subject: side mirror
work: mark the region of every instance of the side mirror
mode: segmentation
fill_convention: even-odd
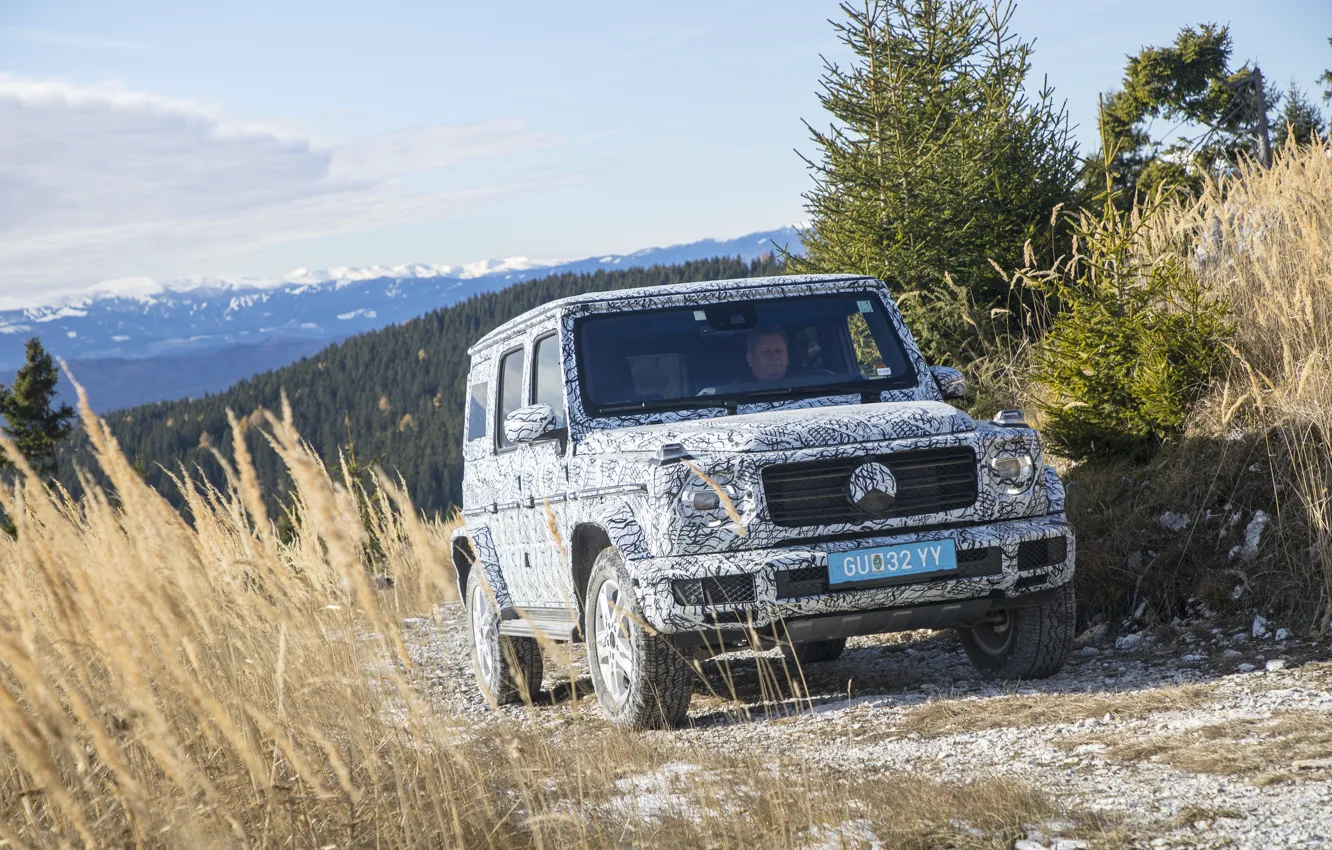
[[[546,404],[533,404],[513,411],[506,416],[504,424],[505,439],[509,442],[515,444],[530,442],[549,435],[556,430],[556,414],[552,407]]]
[[[945,400],[959,399],[964,397],[966,393],[966,379],[962,372],[954,368],[943,366],[930,366],[930,371]]]

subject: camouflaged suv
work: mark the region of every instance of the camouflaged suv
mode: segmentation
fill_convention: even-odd
[[[1063,484],[1043,459],[1039,437],[1014,410],[980,422],[945,402],[965,392],[960,372],[926,364],[883,283],[859,276],[797,276],[705,282],[578,296],[545,303],[485,335],[471,349],[464,447],[463,516],[452,549],[471,630],[476,683],[493,703],[535,696],[542,679],[541,641],[585,642],[597,700],[612,723],[635,727],[675,724],[686,715],[691,691],[691,658],[747,647],[780,647],[802,664],[837,659],[850,636],[923,628],[956,628],[970,660],[983,675],[1006,678],[1043,677],[1058,671],[1069,650],[1074,626],[1074,535],[1065,518]]]

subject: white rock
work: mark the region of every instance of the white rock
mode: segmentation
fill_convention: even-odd
[[[1045,844],[1029,839],[1018,839],[1014,845],[1014,850],[1048,850]]]
[[[1278,641],[1284,641],[1290,638],[1290,632],[1285,628],[1278,628],[1275,633],[1275,639]]]
[[[1254,671],[1255,667],[1253,664],[1247,663],[1242,663],[1237,666],[1238,672],[1243,673],[1248,673]]]
[[[1268,672],[1275,672],[1285,669],[1287,661],[1279,659],[1267,660],[1265,667]]]
[[[1269,623],[1267,619],[1261,615],[1256,615],[1252,625],[1252,636],[1259,639],[1269,632]]]
[[[1204,656],[1196,654],[1188,654],[1181,656],[1179,660],[1184,663],[1196,663],[1204,660]]]
[[[1265,511],[1257,510],[1245,530],[1245,537],[1240,556],[1247,561],[1252,561],[1257,555],[1263,530],[1269,519],[1268,515]]]
[[[1140,634],[1134,633],[1117,637],[1115,645],[1117,650],[1131,650],[1141,645],[1143,640]]]
[[[1190,523],[1189,515],[1167,511],[1161,514],[1158,520],[1159,524],[1168,531],[1179,533],[1186,529]]]
[[[1232,649],[1228,649],[1223,652],[1223,657],[1228,658],[1237,658],[1242,656],[1242,653],[1240,651]]]
[[[1090,846],[1088,842],[1082,840],[1070,839],[1056,839],[1051,846],[1051,850],[1087,850]]]

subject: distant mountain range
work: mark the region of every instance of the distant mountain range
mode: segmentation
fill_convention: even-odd
[[[139,280],[46,306],[0,311],[0,381],[8,382],[24,358],[23,345],[28,336],[40,336],[48,350],[67,360],[73,373],[88,390],[94,409],[102,412],[154,401],[198,396],[220,390],[255,373],[285,365],[346,337],[411,319],[429,311],[516,283],[566,272],[584,273],[667,265],[720,256],[751,260],[780,248],[800,249],[797,229],[790,227],[724,240],[711,239],[685,244],[571,261],[541,262],[517,259],[452,266],[411,265],[362,269],[300,270],[273,282],[237,281],[214,278],[159,282]]]

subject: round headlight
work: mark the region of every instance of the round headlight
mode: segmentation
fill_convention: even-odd
[[[1003,492],[1009,495],[1016,495],[1024,492],[1033,484],[1035,466],[1033,458],[1028,453],[1015,456],[1002,456],[992,457],[989,461],[989,465]]]
[[[720,499],[717,493],[710,489],[709,490],[695,491],[690,495],[689,504],[695,511],[706,512],[717,509],[720,505]]]

